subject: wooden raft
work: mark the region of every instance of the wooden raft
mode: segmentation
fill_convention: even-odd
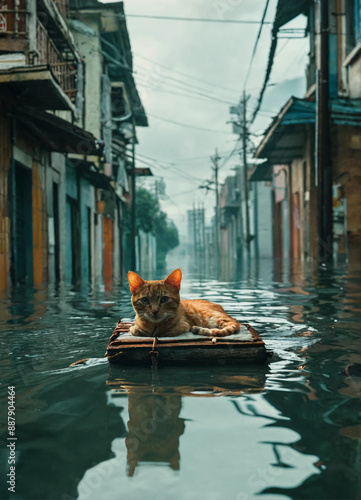
[[[266,350],[265,344],[254,329],[249,324],[242,324],[240,329],[247,333],[248,340],[244,340],[195,336],[191,338],[183,339],[178,337],[166,338],[141,337],[129,336],[129,330],[133,323],[119,321],[110,338],[106,353],[109,363],[127,366],[137,364],[149,365],[155,362],[162,364],[186,364],[190,365],[207,364],[233,364],[256,363],[265,363],[269,354]]]

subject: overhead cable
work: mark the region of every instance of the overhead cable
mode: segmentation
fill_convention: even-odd
[[[232,135],[232,133],[224,131],[217,130],[215,129],[211,129],[190,124],[179,122],[161,117],[159,116],[147,113],[148,115],[149,116],[165,122],[180,126],[186,127],[187,128],[191,128],[208,132],[211,132],[221,134]]]
[[[131,17],[136,18],[156,19],[161,20],[170,20],[192,22],[204,22],[217,23],[221,23],[228,24],[226,23],[237,24],[259,24],[259,21],[253,20],[244,20],[222,19],[196,18],[184,17],[161,16],[155,15],[128,14],[127,12],[126,16],[120,15],[125,18]],[[273,24],[268,22],[264,24]]]
[[[192,76],[186,73],[182,72],[181,72],[163,64],[153,60],[138,53],[133,52],[133,56],[134,55],[151,63],[163,68],[168,69],[168,70],[185,77],[202,83],[209,86],[213,87],[217,87],[224,90],[228,90],[232,92],[238,92],[238,90],[218,85],[214,83],[210,83],[206,80]]]
[[[266,0],[266,3],[262,17],[259,30],[257,34],[256,40],[253,49],[250,62],[246,76],[243,88],[246,89],[246,87],[249,77],[253,62],[255,56],[262,31],[263,27],[265,23],[265,19],[267,12],[270,0]]]

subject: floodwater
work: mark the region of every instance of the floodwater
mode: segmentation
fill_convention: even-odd
[[[266,366],[163,368],[152,374],[151,369],[111,367],[103,357],[108,340],[119,317],[133,317],[127,285],[108,291],[80,291],[70,288],[19,289],[0,301],[2,463],[7,464],[1,476],[0,499],[150,500],[185,499],[189,500],[306,499],[360,499],[361,433],[360,412],[361,378],[344,376],[344,367],[361,362],[361,273],[337,269],[319,271],[292,279],[263,272],[232,282],[184,278],[182,298],[206,298],[216,301],[237,318],[254,326],[274,354]],[[4,472],[9,473],[6,421],[7,386],[16,386],[16,438],[15,494],[8,491]],[[84,357],[90,358],[88,364],[69,369],[69,364]]]

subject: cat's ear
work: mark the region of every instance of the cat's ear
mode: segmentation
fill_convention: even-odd
[[[135,272],[129,271],[128,274],[128,281],[130,286],[130,290],[132,294],[142,285],[145,284],[145,281],[137,274]]]
[[[164,281],[165,283],[175,288],[179,291],[180,289],[180,285],[182,277],[182,274],[180,269],[175,269]]]

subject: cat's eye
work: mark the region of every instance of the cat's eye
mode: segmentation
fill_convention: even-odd
[[[148,297],[142,297],[140,300],[143,305],[149,305],[150,301]]]
[[[169,301],[169,297],[167,296],[162,296],[160,300],[160,303],[165,304],[163,303],[167,303]]]

